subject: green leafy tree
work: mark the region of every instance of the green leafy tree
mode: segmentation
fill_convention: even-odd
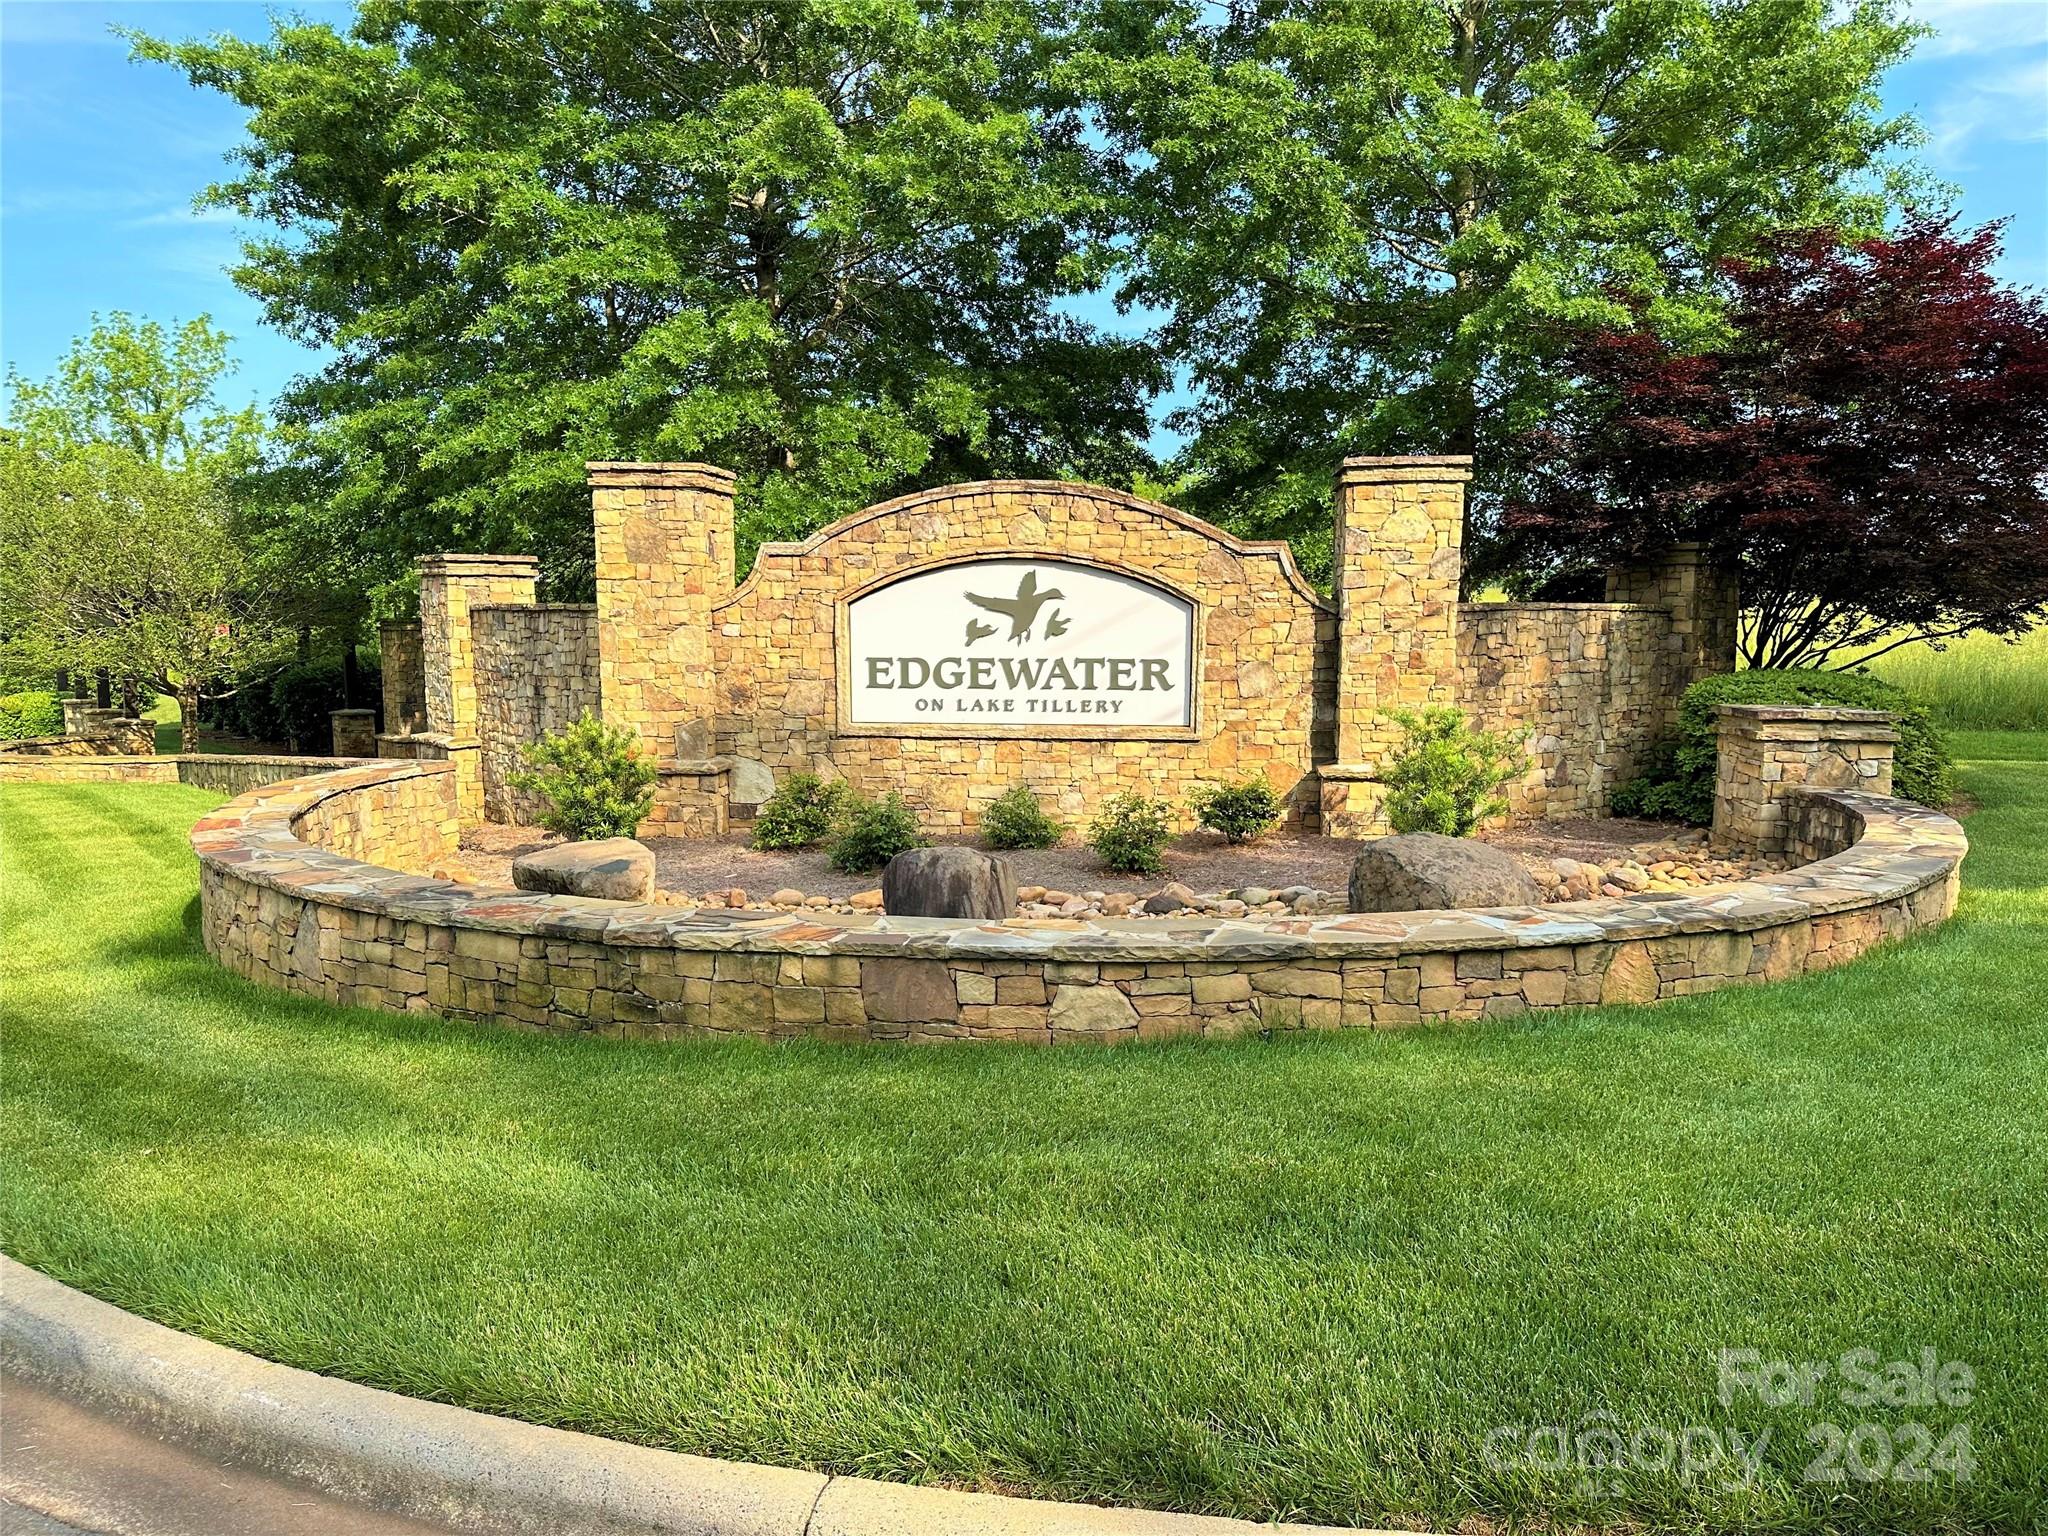
[[[1652,295],[1655,321],[1680,337],[1712,328],[1717,310],[1708,277],[1718,260],[1786,224],[1874,228],[1886,208],[1885,158],[1914,133],[1909,121],[1881,114],[1875,86],[1916,33],[1884,0],[1567,0],[1541,5],[1479,0],[1283,0],[1216,6],[1201,0],[1096,0],[1092,54],[1077,66],[1101,99],[1104,125],[1125,157],[1123,209],[1134,233],[1123,299],[1162,311],[1161,344],[1191,368],[1197,397],[1177,422],[1194,436],[1182,462],[1198,479],[1183,502],[1246,532],[1295,538],[1309,568],[1326,567],[1328,475],[1341,452],[1478,452],[1482,507],[1508,472],[1503,445],[1543,415],[1555,384],[1548,337],[1558,323],[1622,322],[1613,288]]]
[[[230,409],[219,398],[219,385],[230,370],[227,338],[202,317],[172,330],[116,313],[77,342],[47,381],[10,373],[9,425],[0,438],[0,638],[12,667],[101,669],[141,679],[180,702],[184,750],[194,750],[201,688],[275,646],[281,607],[233,512],[230,489],[259,461],[263,422],[254,408]]]
[[[1097,285],[1107,260],[1108,215],[1080,101],[1054,86],[1064,37],[1037,7],[1004,0],[802,0],[798,3],[366,0],[349,30],[281,20],[268,41],[136,39],[137,50],[229,95],[251,112],[241,175],[209,192],[211,202],[276,225],[279,237],[250,243],[236,278],[284,332],[336,353],[330,365],[286,394],[282,422],[301,439],[315,497],[387,580],[410,554],[444,546],[536,549],[554,591],[577,591],[591,580],[583,463],[599,459],[708,459],[739,471],[741,555],[900,490],[980,474],[1074,474],[1126,483],[1139,467],[1156,364],[1142,344],[1107,339],[1061,312],[1057,300]]]

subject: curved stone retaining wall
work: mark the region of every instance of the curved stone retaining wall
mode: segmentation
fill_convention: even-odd
[[[15,755],[10,747],[0,751],[0,782],[76,782],[181,783],[233,796],[264,785],[338,768],[373,765],[380,759],[238,754],[170,754],[159,756],[77,756],[47,757],[30,754]]]
[[[1818,861],[1775,876],[1702,891],[1525,909],[1226,920],[974,922],[878,917],[825,921],[800,913],[681,909],[477,888],[419,874],[455,847],[457,784],[449,764],[388,762],[275,785],[241,797],[195,826],[206,946],[239,974],[329,1001],[555,1029],[655,1037],[702,1032],[865,1040],[1120,1040],[1302,1029],[1393,1027],[1594,1003],[1645,1002],[1824,969],[1950,914],[1966,839],[1950,818],[1889,797],[1825,789],[1800,794],[1800,845]]]

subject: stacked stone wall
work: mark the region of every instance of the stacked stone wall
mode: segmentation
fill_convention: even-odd
[[[1516,815],[1553,817],[1605,815],[1611,791],[1638,771],[1667,724],[1670,665],[1668,611],[1633,605],[1566,603],[1463,604],[1458,635],[1461,693],[1473,724],[1494,731],[1528,730],[1529,770],[1505,790]]]
[[[484,815],[490,821],[532,823],[544,808],[538,795],[512,787],[509,779],[524,766],[520,748],[574,722],[585,710],[600,711],[597,609],[593,605],[525,604],[475,607],[471,612],[475,658],[478,738]]]
[[[757,804],[773,781],[798,770],[844,777],[867,793],[902,792],[936,834],[971,829],[987,805],[1013,784],[1025,783],[1064,819],[1085,820],[1111,795],[1128,789],[1181,801],[1199,784],[1264,770],[1297,822],[1315,822],[1312,768],[1335,731],[1335,614],[1300,577],[1282,546],[1243,543],[1185,514],[1120,493],[1055,482],[990,482],[909,496],[846,519],[799,545],[766,545],[748,581],[712,608],[715,689],[714,752],[734,760],[732,797],[741,804]],[[1034,557],[1094,563],[1189,596],[1201,611],[1195,670],[1197,725],[1113,737],[1043,731],[952,728],[942,738],[907,729],[849,730],[839,717],[836,632],[841,603],[888,578],[969,556]]]

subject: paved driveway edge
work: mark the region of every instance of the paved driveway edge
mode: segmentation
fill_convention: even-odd
[[[210,1455],[304,1481],[363,1506],[496,1536],[993,1536],[1242,1536],[1327,1529],[969,1494],[676,1454],[431,1403],[272,1363],[136,1317],[0,1255],[0,1364],[88,1407],[135,1422]]]

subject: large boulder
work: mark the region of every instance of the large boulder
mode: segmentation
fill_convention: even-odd
[[[881,881],[882,907],[889,915],[999,920],[1013,916],[1018,892],[1008,861],[970,849],[958,847],[931,847],[908,850],[893,857],[884,868]]]
[[[1349,908],[1355,912],[1383,912],[1459,908],[1538,905],[1542,895],[1533,877],[1516,858],[1488,844],[1430,833],[1407,833],[1370,841],[1354,862],[1349,885]]]
[[[655,859],[651,851],[633,838],[613,838],[563,843],[516,857],[512,865],[513,883],[519,889],[549,894],[571,895],[618,901],[645,901],[654,893]]]

